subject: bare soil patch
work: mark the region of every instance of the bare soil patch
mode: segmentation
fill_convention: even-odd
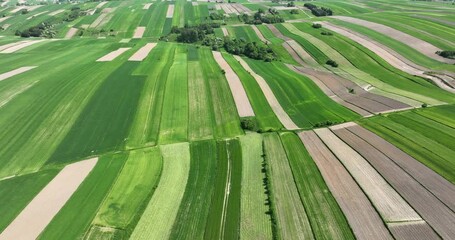
[[[148,3],[144,5],[143,8],[144,10],[148,10],[150,8],[153,3]]]
[[[388,226],[390,230],[396,239],[408,240],[423,239],[441,239],[425,221],[417,221],[415,222],[390,223],[389,222]]]
[[[237,111],[240,117],[246,117],[255,115],[252,107],[240,79],[230,66],[225,60],[220,52],[212,51],[214,58],[218,64],[225,72],[225,76],[228,82],[231,92],[233,96]]]
[[[442,50],[433,45],[420,39],[387,26],[380,24],[364,20],[351,17],[341,16],[331,16],[334,18],[344,21],[352,23],[366,27],[381,33],[403,43],[415,49],[425,55],[429,57],[438,61],[451,64],[455,63],[455,60],[446,59],[436,54],[437,51],[441,51]]]
[[[20,43],[5,49],[0,52],[1,53],[13,53],[20,50],[24,48],[43,41],[45,40],[36,40],[34,41],[24,41]]]
[[[69,39],[73,37],[74,37],[78,30],[77,28],[70,28],[66,34],[65,37],[65,39]]]
[[[172,4],[170,5],[169,5],[167,10],[166,17],[167,18],[173,18],[174,11],[174,7],[176,7]]]
[[[229,36],[229,32],[228,31],[225,27],[221,27],[221,29],[223,33],[224,36]]]
[[[238,56],[234,56],[240,63],[246,71],[250,73],[254,78],[257,82],[265,96],[269,104],[276,115],[285,128],[290,130],[294,129],[298,129],[298,127],[292,120],[286,112],[282,107],[271,89],[265,80],[261,76],[254,72],[242,58]]]
[[[130,49],[131,48],[120,48],[116,50],[111,52],[104,56],[98,59],[97,62],[106,62],[114,60],[116,58],[126,51]]]
[[[65,11],[64,9],[59,9],[61,10],[57,10],[52,12],[47,15],[51,16],[54,16]]]
[[[28,66],[26,67],[22,67],[2,74],[0,74],[0,81],[1,81],[14,76],[25,72],[37,67],[38,66]]]
[[[151,51],[157,44],[158,43],[147,43],[146,45],[141,48],[134,54],[127,60],[129,61],[143,61],[148,55]]]
[[[334,131],[335,134],[365,158],[382,176],[417,212],[443,239],[449,239],[455,236],[455,213],[412,176],[410,175],[393,161],[386,155],[371,145],[366,141],[348,130],[354,126],[349,128],[341,129]],[[452,204],[453,202],[453,195],[452,196]]]
[[[348,130],[369,143],[381,152],[388,156],[391,160],[414,178],[427,189],[432,192],[435,196],[452,210],[455,212],[455,202],[453,196],[455,196],[455,186],[438,174],[401,150],[392,144],[383,139],[377,135],[356,124],[349,126]]]
[[[351,175],[363,190],[385,221],[388,222],[417,221],[422,219],[381,176],[366,160],[329,130],[328,128],[314,129],[314,131],[318,136],[346,168]]]
[[[366,196],[343,166],[338,160],[317,136],[313,131],[306,131],[298,134],[309,153],[318,167],[330,191],[336,199],[356,237],[359,239],[392,239],[392,237],[378,214]]]
[[[97,163],[97,158],[90,159],[68,165],[43,189],[38,194],[0,235],[0,240],[15,239],[36,239],[52,219],[70,198]]]
[[[142,37],[146,29],[146,27],[137,27],[132,38],[135,39],[143,38]]]
[[[256,25],[251,25],[252,28],[261,41],[265,43],[269,43],[269,41],[265,38],[257,27]]]

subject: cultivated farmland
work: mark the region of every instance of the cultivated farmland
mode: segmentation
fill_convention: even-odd
[[[243,0],[234,1],[178,0],[71,1],[0,0],[0,240],[21,239],[117,239],[265,240],[310,239],[454,239],[455,233],[455,22],[453,1],[375,0],[323,0],[301,1]]]

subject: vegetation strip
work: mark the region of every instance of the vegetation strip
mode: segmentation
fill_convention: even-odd
[[[181,203],[187,183],[190,167],[190,155],[188,143],[177,143],[179,144],[161,145],[160,147],[163,157],[163,168],[159,184],[154,194],[132,234],[130,239],[166,239],[170,236],[174,222],[175,222],[179,207]]]
[[[278,118],[285,128],[290,130],[299,128],[292,120],[289,116],[281,106],[274,94],[273,92],[267,83],[260,75],[256,74],[242,58],[238,56],[235,56],[236,60],[238,60],[244,69],[252,75],[259,85],[267,100],[272,109],[275,113]]]
[[[354,234],[358,239],[393,239],[383,222],[381,218],[361,189],[339,161],[323,143],[314,132],[310,131],[298,133],[301,140],[315,162],[328,187],[335,198],[347,219]]]
[[[277,133],[268,133],[264,135],[264,151],[267,169],[267,181],[270,181],[271,189],[269,189],[270,198],[275,223],[277,238],[282,239],[313,239],[314,237],[312,229],[304,206],[300,198],[285,151]]]
[[[223,71],[225,76],[227,80],[237,108],[237,111],[240,117],[244,117],[255,116],[254,112],[247,95],[239,78],[235,72],[234,72],[230,66],[224,59],[220,52],[212,51],[215,60]]]
[[[272,231],[270,214],[267,214],[270,208],[266,205],[267,199],[267,195],[263,192],[265,191],[264,180],[266,176],[263,170],[264,166],[262,135],[255,133],[251,133],[240,137],[242,156],[241,198],[240,219],[240,238],[248,240],[263,239],[263,240],[272,239]]]
[[[50,183],[43,189],[39,193],[4,231],[0,235],[0,239],[16,239],[21,238],[36,239],[54,217],[70,198],[94,167],[98,160],[96,157],[91,159],[82,161],[72,164],[66,166]]]

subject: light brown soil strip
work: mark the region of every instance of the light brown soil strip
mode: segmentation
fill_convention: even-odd
[[[394,162],[432,193],[453,211],[455,211],[455,203],[454,199],[455,193],[455,186],[444,178],[430,169],[395,146],[373,133],[357,125],[348,127],[348,130],[361,138],[365,140],[377,149],[389,157]]]
[[[65,204],[95,166],[97,162],[97,158],[87,160],[68,165],[43,189],[38,194],[0,235],[0,240],[15,239],[36,239],[52,219]]]
[[[351,228],[357,239],[392,239],[392,238],[382,220],[368,199],[351,176],[337,159],[317,136],[314,132],[309,131],[299,133],[300,138],[316,164],[327,185],[343,212]]]
[[[1,74],[0,75],[0,81],[4,80],[11,77],[15,76],[15,75],[23,73],[37,67],[38,66],[28,66],[26,67],[22,67],[5,73]]]
[[[99,15],[92,24],[90,24],[89,28],[95,28],[99,26],[100,26],[104,19],[105,18],[107,17],[107,14],[103,13]]]
[[[96,8],[100,8],[103,7],[106,3],[107,5],[107,1],[103,2],[100,2],[96,7]]]
[[[256,25],[251,25],[251,27],[259,38],[260,40],[268,44],[269,43],[270,43],[262,34],[259,29],[258,29]]]
[[[245,70],[251,74],[256,81],[260,87],[266,98],[269,104],[276,115],[285,128],[290,130],[297,129],[298,129],[298,127],[292,120],[286,112],[282,107],[275,96],[273,92],[265,80],[259,75],[252,70],[249,66],[242,58],[238,56],[234,56],[239,62]]]
[[[344,102],[338,102],[363,116],[371,115],[373,113],[380,113],[406,109],[410,108],[410,106],[392,99],[374,94],[366,91],[352,82],[330,72],[314,70],[314,69],[292,66],[287,66],[298,73],[308,77],[314,82],[327,94],[329,91],[324,88],[326,88]],[[331,94],[327,96],[333,97]],[[350,89],[354,92],[349,92]]]
[[[286,48],[286,50],[298,64],[302,66],[305,65],[304,61],[300,58],[297,52],[292,48],[288,42],[289,41],[284,41],[282,45],[285,50]]]
[[[174,5],[172,4],[171,3],[168,7],[166,15],[166,18],[173,18],[174,10]]]
[[[7,44],[0,46],[0,51],[3,51],[4,50],[12,47],[18,45],[28,42],[32,41],[30,40],[27,40],[23,41],[15,42]]]
[[[148,10],[150,8],[153,3],[148,3],[144,5],[143,8],[144,10]]]
[[[10,18],[12,16],[8,16],[0,18],[0,23]]]
[[[78,30],[77,28],[70,28],[66,34],[65,37],[65,39],[72,39],[70,38],[74,37]]]
[[[57,10],[48,14],[50,16],[54,16],[61,13],[65,11],[65,9],[59,9],[61,10]]]
[[[455,93],[455,89],[446,85],[441,79],[432,77],[424,74],[424,72],[429,70],[424,67],[414,64],[409,64],[409,60],[408,60],[399,54],[383,45],[374,41],[370,39],[366,36],[351,31],[342,27],[340,27],[328,22],[322,22],[323,26],[328,29],[349,38],[370,50],[382,58],[394,67],[400,70],[409,74],[418,76],[429,79],[436,83],[440,87],[447,90]]]
[[[147,43],[146,45],[141,48],[134,54],[127,60],[129,61],[143,61],[148,55],[151,51],[157,44],[158,43]]]
[[[455,60],[446,59],[436,54],[436,51],[440,51],[442,50],[433,45],[429,43],[415,37],[392,28],[385,25],[380,24],[364,20],[351,17],[341,16],[331,16],[334,18],[347,22],[363,26],[369,28],[385,35],[403,43],[413,48],[427,56],[438,61],[451,64],[455,63]]]
[[[215,4],[215,9],[218,10],[222,10],[222,9],[220,5],[221,4]]]
[[[229,36],[229,32],[228,31],[225,27],[221,27],[221,29],[223,33],[224,36]]]
[[[24,48],[43,41],[45,40],[35,40],[37,41],[32,41],[22,42],[21,44],[15,45],[6,49],[2,50],[0,53],[13,53],[20,50]]]
[[[294,40],[289,40],[285,42],[297,53],[298,57],[302,59],[306,64],[312,67],[320,68],[318,67],[320,66],[318,63],[303,47]]]
[[[145,31],[146,27],[137,27],[132,38],[134,39],[138,39],[142,38],[143,35]]]
[[[111,61],[113,60],[126,51],[130,49],[131,48],[120,48],[116,50],[111,52],[106,55],[102,57],[95,61],[100,62],[106,62]]]
[[[335,135],[327,128],[315,129],[314,131],[325,144],[334,154],[349,172],[363,190],[382,217],[387,222],[412,221],[422,220],[421,218],[381,176],[366,160]]]
[[[19,6],[21,7],[18,7],[14,9],[11,11],[9,12],[12,13],[16,13],[23,9],[27,9],[27,7],[23,6]]]
[[[49,11],[45,11],[38,13],[31,16],[26,19],[29,20],[35,17],[39,16],[48,12]]]
[[[279,10],[291,10],[298,9],[297,7],[293,7],[279,6],[273,6],[274,9]]]
[[[411,222],[393,223],[389,223],[388,226],[393,235],[396,239],[405,240],[425,239],[428,240],[433,239],[435,240],[440,238],[433,230],[425,221],[418,221],[416,222]]]
[[[275,26],[271,24],[267,24],[266,26],[270,29],[275,36],[285,41],[292,40],[292,39],[288,37],[283,35]]]
[[[214,58],[222,70],[223,69],[225,72],[225,76],[228,82],[231,92],[233,96],[237,111],[240,117],[255,116],[254,112],[247,95],[241,82],[237,75],[230,66],[225,60],[220,52],[212,51]]]
[[[382,176],[419,214],[443,239],[449,239],[455,236],[455,213],[429,191],[414,178],[397,165],[388,157],[364,140],[348,130],[349,128],[335,130],[334,133],[366,159]],[[453,203],[453,195],[452,196]]]

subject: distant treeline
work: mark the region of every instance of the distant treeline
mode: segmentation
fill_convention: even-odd
[[[333,11],[331,9],[323,7],[320,8],[313,4],[309,3],[305,3],[304,6],[309,9],[310,9],[313,15],[318,16],[329,16],[333,15]]]

